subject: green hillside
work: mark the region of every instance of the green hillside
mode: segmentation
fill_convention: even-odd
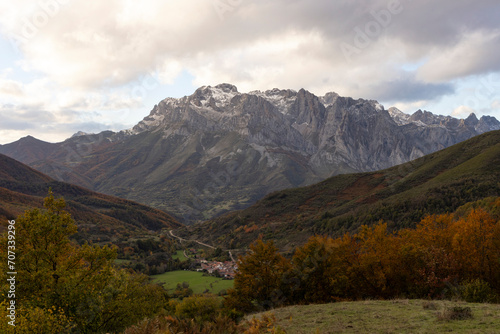
[[[181,226],[175,219],[165,212],[130,201],[94,192],[81,187],[55,180],[19,162],[4,155],[0,155],[0,226],[5,226],[8,219],[14,219],[26,210],[36,207],[41,208],[43,203],[43,199],[47,194],[50,187],[53,191],[56,197],[65,197],[67,204],[67,209],[76,220],[79,228],[78,238],[89,241],[98,241],[102,242],[113,241],[125,236],[135,236],[161,230],[163,228],[173,228]]]
[[[336,237],[350,231],[355,231],[363,224],[370,225],[382,220],[388,222],[391,229],[410,227],[426,215],[454,211],[461,205],[487,197],[500,195],[500,131],[494,131],[476,137],[443,150],[402,165],[376,172],[341,175],[336,176],[311,186],[272,193],[247,209],[230,213],[218,218],[207,221],[190,228],[186,227],[177,232],[186,237],[203,240],[234,249],[246,247],[249,243],[261,236],[265,239],[275,239],[280,247],[286,251],[305,242],[309,236],[316,234],[327,234]]]

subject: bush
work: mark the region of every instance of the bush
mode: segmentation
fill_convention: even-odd
[[[221,333],[228,334],[233,334],[242,333],[239,326],[233,321],[227,317],[219,316],[213,319],[209,322],[197,323],[191,319],[180,319],[170,316],[158,316],[151,319],[145,319],[140,323],[125,330],[123,334],[171,334],[178,333],[201,334]]]
[[[9,318],[7,318],[7,304],[5,301],[0,303],[0,315],[2,319],[0,323],[0,333],[7,333],[26,334],[37,333],[42,334],[63,333],[70,332],[74,326],[68,318],[64,314],[62,310],[57,310],[56,308],[44,309],[38,307],[22,308],[18,308],[15,323],[15,327],[8,324]]]
[[[438,307],[435,302],[429,301],[424,301],[422,305],[423,307],[423,309],[428,310],[437,310],[438,308]]]
[[[260,319],[254,317],[250,320],[245,322],[243,325],[245,329],[244,333],[249,334],[271,333],[274,334],[286,334],[286,332],[279,326],[276,327],[275,322],[276,324],[276,318],[274,313],[264,313]]]
[[[480,279],[475,279],[468,281],[463,284],[460,289],[461,298],[465,301],[471,303],[481,303],[493,301],[495,299],[495,295],[493,291],[488,283]]]
[[[221,303],[215,296],[211,296],[206,295],[202,296],[195,295],[190,297],[184,298],[183,301],[176,305],[175,310],[175,314],[178,318],[183,319],[193,319],[197,322],[202,322],[209,321],[215,319],[220,312],[221,308]]]
[[[456,307],[447,308],[441,312],[440,311],[437,315],[439,320],[446,321],[457,320],[461,320],[472,319],[473,317],[472,311],[470,307],[464,307],[454,306]]]

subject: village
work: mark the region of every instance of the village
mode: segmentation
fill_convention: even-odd
[[[200,260],[201,268],[196,271],[201,271],[209,273],[209,274],[228,279],[234,279],[238,266],[236,262],[232,261],[228,261],[222,262],[214,261]]]
[[[238,268],[237,261],[211,261],[206,259],[195,249],[188,249],[187,252],[192,255],[189,256],[195,262],[196,271],[201,272],[207,273],[214,276],[232,280],[234,279]],[[184,252],[185,257],[188,257],[185,250]]]

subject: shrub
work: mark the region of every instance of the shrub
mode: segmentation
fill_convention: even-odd
[[[422,305],[423,309],[428,310],[437,310],[438,308],[438,307],[435,302],[429,301],[424,301]]]
[[[463,284],[460,289],[461,298],[465,301],[471,303],[480,303],[489,302],[494,300],[494,293],[488,283],[480,279],[474,279],[469,281],[468,281]]]
[[[5,301],[0,303],[0,315],[2,319],[0,323],[0,333],[6,333],[26,334],[37,333],[42,334],[63,333],[70,332],[74,326],[64,314],[63,311],[55,308],[43,309],[38,307],[28,308],[20,308],[17,310],[17,314],[15,322],[15,327],[8,325],[9,318],[7,318],[7,303]]]
[[[445,321],[457,320],[461,320],[472,319],[473,317],[472,311],[470,307],[466,307],[454,306],[456,307],[446,308],[441,312],[438,312],[437,317],[438,315],[438,320]]]
[[[123,334],[171,334],[178,333],[201,334],[209,334],[216,333],[233,334],[242,333],[239,326],[233,321],[227,317],[219,316],[216,317],[209,322],[198,323],[191,319],[180,319],[170,316],[158,316],[154,318],[143,320],[142,322],[125,330]]]
[[[214,296],[205,295],[201,296],[196,295],[190,297],[184,298],[180,303],[176,305],[175,310],[175,314],[178,318],[183,319],[193,319],[197,322],[201,322],[208,321],[215,319],[219,313],[221,309],[221,302]]]
[[[254,317],[250,320],[243,324],[245,328],[244,334],[258,334],[262,333],[283,334],[287,333],[279,326],[276,327],[275,322],[276,324],[276,318],[274,313],[265,313],[260,320]]]

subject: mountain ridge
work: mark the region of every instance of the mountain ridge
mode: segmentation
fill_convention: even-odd
[[[0,152],[15,158],[56,179],[80,185],[101,192],[141,202],[172,213],[178,218],[189,223],[208,219],[230,211],[247,207],[272,191],[308,185],[338,174],[380,170],[418,158],[475,136],[487,130],[500,129],[500,121],[484,116],[478,120],[475,116],[462,120],[447,116],[436,116],[426,111],[418,111],[412,115],[397,113],[395,109],[386,110],[378,101],[342,97],[335,93],[328,93],[319,97],[303,89],[298,91],[277,89],[240,93],[231,83],[214,86],[202,86],[191,95],[180,98],[166,98],[153,107],[149,115],[131,129],[116,133],[109,131],[93,135],[80,134],[61,143],[48,145],[37,142],[29,145],[20,141],[0,146]]]
[[[53,191],[56,197],[64,197],[67,204],[67,209],[76,221],[79,227],[78,238],[90,241],[116,241],[123,236],[147,233],[151,230],[158,231],[163,228],[176,228],[182,225],[167,213],[130,201],[94,192],[78,186],[57,181],[32,168],[0,153],[0,213],[1,227],[5,228],[8,220],[14,219],[28,209],[39,208],[43,207],[43,198],[47,195],[49,188]]]

